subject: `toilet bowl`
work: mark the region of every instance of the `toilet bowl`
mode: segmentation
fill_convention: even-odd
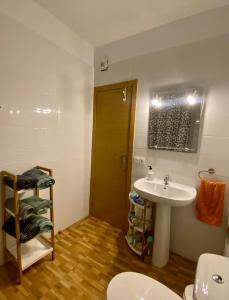
[[[183,295],[183,299],[186,300],[193,300],[193,293],[194,285],[192,284],[187,286],[186,287]]]
[[[157,281],[149,277],[139,273],[131,272],[125,272],[117,275],[111,280],[108,286],[107,291],[107,300],[150,300],[154,299],[159,300],[183,300],[178,295],[164,285]]]
[[[183,300],[227,300],[229,299],[229,258],[214,254],[205,253],[200,256],[198,260],[195,280],[194,284],[186,286],[183,296]],[[107,300],[182,300],[180,297],[171,290],[159,282],[149,277],[142,274],[131,272],[125,272],[117,275],[112,279],[108,286],[107,293]]]

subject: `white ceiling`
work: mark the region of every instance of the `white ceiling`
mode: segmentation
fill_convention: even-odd
[[[173,21],[197,14],[202,12],[229,4],[229,0],[35,0],[35,1],[61,20],[80,36],[95,46],[99,46],[105,44],[163,25]]]

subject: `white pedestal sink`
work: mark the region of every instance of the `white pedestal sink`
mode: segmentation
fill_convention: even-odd
[[[134,184],[134,190],[142,197],[148,200],[156,203],[156,215],[154,237],[153,256],[152,260],[152,264],[160,268],[164,267],[167,263],[169,259],[170,239],[170,228],[171,206],[184,206],[189,204],[195,200],[196,196],[196,189],[192,187],[185,185],[171,182],[165,187],[164,181],[159,179],[155,179],[150,181],[144,178],[137,180]]]

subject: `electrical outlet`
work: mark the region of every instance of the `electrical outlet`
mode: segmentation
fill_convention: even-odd
[[[146,161],[145,157],[138,156],[134,156],[134,158],[133,159],[136,164],[141,165],[145,165]]]

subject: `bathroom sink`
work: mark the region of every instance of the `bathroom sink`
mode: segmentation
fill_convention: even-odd
[[[136,181],[133,186],[135,191],[142,197],[145,199],[156,203],[156,215],[154,229],[154,236],[153,253],[152,264],[162,269],[167,263],[169,259],[170,239],[170,227],[171,211],[171,207],[181,207],[189,204],[195,200],[197,192],[195,188],[185,185],[169,181],[168,180],[168,176],[165,177],[167,183],[166,186],[164,181],[159,179],[148,180],[145,178],[140,179]]]
[[[229,300],[229,258],[219,255],[211,254],[205,253],[207,254],[202,254],[199,258],[197,268],[194,289],[194,299],[207,300]]]
[[[157,179],[150,181],[144,178],[137,180],[134,184],[134,189],[140,196],[153,202],[157,202],[163,204],[167,204],[171,206],[184,206],[190,204],[196,197],[196,189],[192,187],[186,185],[175,183],[170,181],[166,187],[163,180]]]

